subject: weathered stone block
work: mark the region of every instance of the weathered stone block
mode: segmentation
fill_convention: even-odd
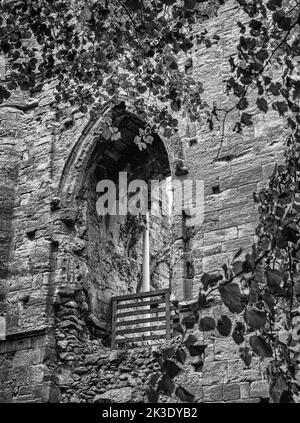
[[[33,349],[29,350],[23,350],[17,351],[14,357],[13,362],[13,366],[31,366],[29,365],[39,364],[41,359],[41,350],[39,349]]]
[[[206,385],[212,385],[220,383],[226,383],[227,381],[227,363],[225,362],[218,362],[212,361],[214,362],[205,362],[203,368],[203,373],[202,380],[203,386]]]
[[[30,395],[32,392],[32,387],[28,386],[20,386],[18,394],[21,396],[26,395]]]
[[[216,338],[215,341],[214,347],[215,355],[215,359],[218,361],[223,361],[228,360],[228,357],[234,357],[238,356],[239,352],[239,348],[235,342],[230,338],[228,339],[220,338]]]
[[[254,236],[250,236],[242,238],[239,238],[235,240],[227,241],[222,243],[222,252],[235,251],[239,250],[241,247],[243,250],[243,255],[247,253],[247,252],[251,252],[251,248],[254,242]],[[254,235],[254,231],[253,230],[253,235]]]
[[[246,399],[239,399],[232,402],[236,403],[260,403],[260,399],[258,398],[248,398]]]
[[[99,403],[106,402],[106,400],[110,400],[112,402],[119,403],[123,403],[130,402],[132,398],[132,394],[133,390],[130,386],[122,388],[116,389],[111,389],[102,394],[95,396],[94,400],[92,401],[95,403]]]
[[[212,402],[221,401],[223,397],[223,385],[215,385],[211,386],[207,386],[203,387],[203,402]]]
[[[175,382],[184,387],[190,392],[196,396],[202,397],[203,393],[202,388],[202,376],[201,372],[195,372],[192,367],[189,361],[189,359],[184,366],[183,365],[184,370],[178,377]]]
[[[242,399],[249,398],[250,394],[250,383],[248,382],[244,382],[240,383],[240,398]]]
[[[36,365],[29,368],[29,371],[30,383],[35,384],[39,384],[43,382],[44,376],[44,365],[40,364],[41,365]]]
[[[246,166],[244,163],[244,168],[239,171],[235,171],[235,172],[232,177],[226,178],[221,180],[220,185],[221,190],[223,190],[229,188],[239,187],[241,185],[248,184],[252,182],[254,182],[262,180],[262,167],[261,165],[250,168],[245,168]]]
[[[221,269],[224,263],[225,263],[232,258],[233,254],[232,252],[226,252],[228,253],[223,253],[210,256],[206,257],[203,258],[203,272],[204,272],[208,273],[212,271],[216,271]]]
[[[247,237],[252,236],[255,234],[255,229],[256,227],[255,222],[249,222],[251,223],[242,224],[238,224],[238,236],[239,238],[243,238]]]
[[[253,358],[250,368],[247,368],[241,359],[235,360],[228,360],[228,382],[237,382],[250,381],[259,380],[261,377],[259,359]],[[231,357],[227,357],[230,359]]]
[[[34,399],[32,395],[21,395],[23,396],[19,396],[15,398],[13,398],[12,402],[15,403],[26,403],[30,402]]]
[[[269,384],[267,380],[262,380],[260,381],[255,381],[251,383],[250,388],[250,396],[252,397],[267,398],[270,396],[269,391]]]
[[[0,403],[11,403],[12,401],[12,394],[11,390],[7,391],[5,390],[1,390],[0,393]]]
[[[238,232],[236,227],[232,227],[230,228],[226,228],[205,233],[204,236],[204,245],[214,244],[234,239],[238,237]]]
[[[235,207],[231,207],[231,208],[220,211],[219,220],[219,228],[221,229],[230,227],[234,227],[241,224],[251,222],[256,220],[257,214],[252,202],[246,205]]]
[[[234,383],[236,384],[224,384],[223,391],[223,399],[226,401],[230,401],[235,400],[240,398],[240,387],[238,383]]]

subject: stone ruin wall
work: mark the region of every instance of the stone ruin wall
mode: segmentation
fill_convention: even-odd
[[[84,282],[88,270],[81,254],[85,244],[81,234],[86,222],[77,219],[82,210],[74,209],[76,187],[80,182],[97,136],[97,123],[90,123],[82,113],[65,110],[64,118],[58,123],[51,108],[53,101],[53,88],[49,85],[29,98],[18,92],[7,103],[0,106],[0,202],[1,206],[0,225],[0,313],[7,316],[7,339],[0,342],[0,402],[91,401],[104,396],[120,401],[124,392],[126,400],[143,401],[145,383],[150,373],[147,363],[151,361],[148,347],[135,350],[111,351],[100,341],[107,335],[107,329],[91,311],[92,305]],[[218,271],[241,245],[246,250],[253,244],[257,215],[252,198],[253,191],[259,190],[266,182],[276,163],[282,162],[282,122],[274,111],[264,115],[253,109],[255,113],[254,126],[243,130],[241,135],[232,132],[236,116],[232,112],[226,121],[224,141],[220,150],[221,124],[217,124],[213,132],[208,131],[206,123],[192,124],[180,118],[179,137],[167,145],[173,176],[177,160],[182,159],[190,172],[180,178],[201,179],[205,181],[205,217],[203,225],[190,229],[183,228],[182,219],[176,218],[174,224],[174,245],[182,258],[174,267],[173,293],[180,301],[187,301],[197,294],[202,272]],[[183,378],[184,386],[196,393],[197,399],[205,402],[228,401],[258,402],[268,396],[263,364],[257,358],[247,370],[238,356],[238,347],[228,339],[222,338],[216,332],[204,335],[208,344],[203,372],[197,373],[189,370]],[[232,104],[233,99],[226,96],[223,81],[229,72],[228,59],[234,52],[234,40],[238,39],[238,28],[234,23],[245,18],[231,0],[219,9],[219,14],[204,23],[209,35],[219,34],[220,41],[208,49],[201,47],[194,54],[194,72],[204,82],[205,94],[208,104],[216,102],[224,107]],[[217,302],[209,313],[216,315],[228,312]],[[135,368],[131,358],[136,355],[146,364]],[[142,389],[135,391],[136,385]]]

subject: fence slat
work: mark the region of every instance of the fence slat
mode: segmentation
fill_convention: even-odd
[[[160,330],[164,330],[166,329],[166,325],[157,325],[159,326],[143,327],[138,327],[121,330],[116,330],[116,336],[125,334],[130,333],[147,332],[157,331]]]
[[[143,319],[133,320],[128,320],[117,322],[116,325],[117,327],[122,326],[135,325],[145,323],[149,323],[154,322],[161,321],[165,322],[165,316],[160,316],[156,317],[151,317]]]
[[[143,342],[144,341],[170,339],[174,329],[179,324],[179,315],[173,312],[178,309],[170,302],[170,290],[166,289],[154,292],[146,292],[115,297],[112,300],[112,336],[111,345],[113,349],[119,345],[129,343]],[[154,335],[152,332],[156,332],[161,331],[162,333]],[[151,326],[155,321],[161,324]],[[127,316],[129,320],[119,320]],[[124,336],[128,333],[130,337]],[[142,336],[133,336],[140,334]]]
[[[169,293],[169,289],[165,289],[161,290],[148,292],[142,292],[138,293],[119,296],[114,297],[115,300],[119,302],[120,301],[124,301],[128,300],[141,298],[146,297],[152,297],[156,296],[165,295],[168,291]]]
[[[144,336],[132,338],[118,339],[116,341],[117,344],[122,344],[132,342],[138,342],[150,340],[161,340],[162,338],[162,336],[160,335],[147,335],[149,336]]]
[[[165,299],[154,299],[156,300],[152,300],[141,302],[137,302],[125,304],[118,304],[118,309],[122,309],[138,307],[142,307],[146,305],[155,305],[165,303]]]
[[[117,318],[119,318],[129,316],[134,316],[146,314],[159,313],[165,312],[165,307],[158,307],[160,308],[155,308],[144,310],[138,310],[125,312],[121,313],[117,313]]]

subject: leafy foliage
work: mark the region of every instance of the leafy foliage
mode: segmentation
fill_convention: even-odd
[[[204,19],[200,1],[112,0],[83,0],[76,2],[69,0],[34,0],[28,1],[12,0],[0,2],[0,54],[7,58],[7,82],[0,86],[0,103],[9,97],[11,91],[17,88],[33,93],[41,89],[44,83],[51,80],[55,81],[55,102],[58,118],[62,108],[66,105],[77,108],[84,113],[89,112],[92,117],[99,116],[109,106],[113,107],[125,98],[128,110],[133,112],[150,126],[152,131],[157,131],[169,138],[177,130],[178,120],[172,116],[177,112],[185,113],[193,120],[199,118],[203,104],[201,97],[203,90],[201,82],[192,77],[192,60],[189,56],[181,67],[178,61],[180,55],[189,55],[195,45],[209,42],[204,33],[199,39],[190,32],[192,25]],[[142,134],[136,141],[142,150],[151,141],[149,134]],[[221,0],[212,0],[205,2],[212,11],[225,1]],[[113,140],[117,140],[118,132],[106,128],[102,131]]]
[[[237,56],[229,58],[232,74],[227,81],[227,90],[239,99],[231,109],[225,111],[225,119],[232,110],[236,109],[240,111],[240,121],[236,123],[235,130],[240,131],[245,127],[253,125],[253,114],[248,111],[249,103],[248,96],[250,92],[257,91],[256,107],[260,112],[267,113],[271,108],[286,120],[287,137],[285,143],[285,164],[276,167],[269,183],[269,187],[254,195],[254,200],[259,206],[260,219],[256,232],[259,241],[253,246],[251,254],[246,254],[243,260],[239,259],[243,253],[240,249],[234,256],[233,263],[223,265],[223,274],[204,274],[201,279],[202,284],[197,301],[191,312],[193,325],[189,324],[189,315],[182,322],[187,332],[191,331],[199,317],[201,310],[208,307],[210,296],[218,292],[229,311],[239,317],[233,328],[231,316],[221,316],[215,325],[209,317],[201,317],[199,326],[202,331],[216,328],[222,336],[231,336],[235,343],[240,346],[240,356],[246,366],[250,366],[253,354],[269,361],[267,372],[270,382],[270,394],[273,402],[299,402],[300,376],[300,199],[299,181],[300,175],[299,152],[300,138],[299,123],[300,75],[299,60],[300,50],[299,27],[300,20],[299,9],[300,4],[296,1],[287,2],[280,0],[236,0],[250,19],[246,24],[238,23],[241,34],[237,50]],[[274,79],[274,67],[278,63],[281,68],[280,75]],[[217,119],[220,111],[216,106],[214,115]],[[203,354],[199,352],[199,359],[203,360]],[[197,345],[197,337],[194,339],[193,345]]]

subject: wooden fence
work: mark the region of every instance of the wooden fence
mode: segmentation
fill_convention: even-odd
[[[114,297],[112,299],[112,332],[111,347],[115,348],[121,345],[128,344],[134,345],[146,341],[150,341],[170,339],[172,335],[174,326],[178,320],[175,313],[176,307],[171,304],[170,299],[170,289],[165,289],[153,292],[144,292]]]

